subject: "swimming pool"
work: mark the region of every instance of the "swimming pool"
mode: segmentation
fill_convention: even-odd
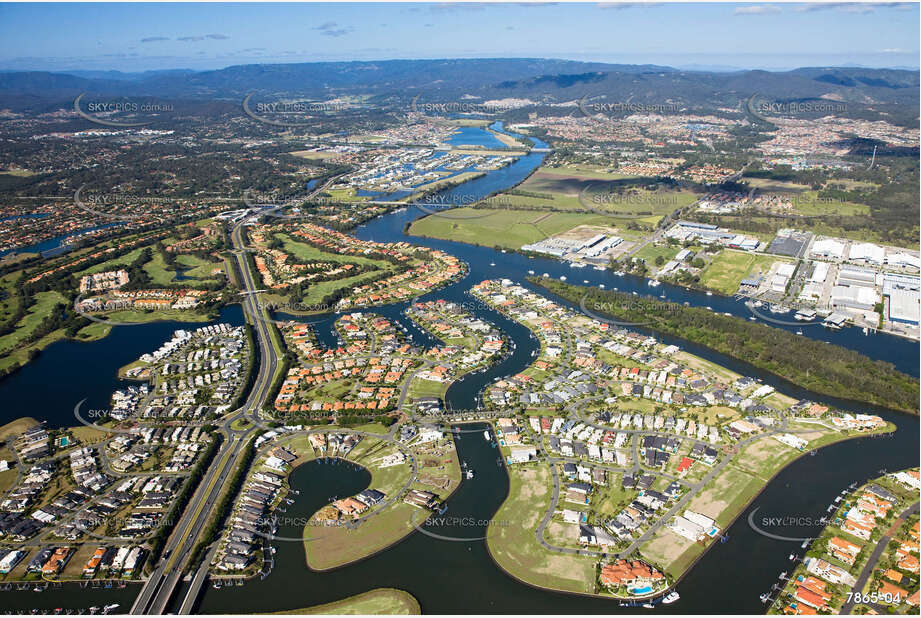
[[[638,595],[644,595],[652,592],[652,587],[646,586],[637,588],[633,588],[628,590],[631,594]]]

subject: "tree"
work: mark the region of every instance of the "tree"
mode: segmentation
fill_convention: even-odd
[[[657,255],[654,261],[656,266],[657,266],[661,267],[665,262],[665,257],[661,255]]]

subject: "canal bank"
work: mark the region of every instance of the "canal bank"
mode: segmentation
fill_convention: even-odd
[[[528,587],[496,567],[485,548],[485,523],[472,526],[460,525],[448,532],[440,526],[437,534],[461,539],[447,542],[417,531],[391,548],[363,561],[321,574],[306,569],[303,546],[298,543],[279,544],[276,569],[265,579],[229,589],[207,589],[199,605],[204,613],[277,611],[328,603],[378,587],[395,587],[413,594],[427,613],[615,613],[629,610],[610,600],[575,596]],[[876,476],[880,468],[896,469],[917,465],[918,419],[884,411],[879,414],[900,427],[891,438],[862,438],[824,447],[813,456],[801,458],[783,469],[728,530],[729,542],[712,547],[680,584],[681,600],[672,606],[660,606],[656,612],[713,613],[724,607],[743,613],[761,613],[758,597],[785,567],[791,544],[766,538],[747,527],[747,515],[757,507],[774,515],[794,517],[823,508],[844,486]],[[53,362],[47,368],[55,379],[73,383],[77,390],[60,397],[42,385],[40,371],[20,396],[32,406],[10,418],[29,415],[40,418],[73,416],[73,406],[92,389],[104,408],[115,385],[91,382],[96,372],[108,373],[111,381],[118,367],[157,347],[180,325],[163,323],[121,328],[125,333],[107,356],[101,348],[80,348],[99,362],[91,366],[84,355],[45,354]],[[446,241],[420,239],[403,234],[404,224],[425,213],[412,207],[371,221],[356,232],[359,237],[384,242],[404,241],[445,250],[468,262],[471,270],[463,280],[421,298],[471,299],[465,291],[482,279],[506,277],[522,284],[528,270],[576,279],[575,270],[562,263]],[[476,434],[462,434],[457,443],[459,456],[477,471],[474,478],[463,482],[449,502],[447,515],[464,521],[489,522],[508,494],[508,477],[494,449]],[[497,377],[522,371],[531,361],[536,342],[526,328],[482,306],[473,312],[501,328],[517,345],[510,355],[489,371],[467,376],[450,387],[446,399],[455,408],[473,408],[481,389]],[[890,360],[907,373],[918,375],[917,344],[908,346],[894,337],[818,330],[814,335],[842,339],[836,342],[876,358]],[[55,607],[82,608],[96,603],[75,583],[45,593],[15,592],[5,596],[8,608]],[[315,469],[303,469],[305,489],[319,487],[315,496],[303,491],[295,508],[309,509],[328,502],[330,489],[341,495],[360,484],[347,473],[320,481],[313,480]],[[539,163],[543,156],[531,155],[473,182],[485,196],[512,184]],[[656,290],[674,301],[747,312],[743,304],[720,306],[725,300],[664,284]],[[645,280],[584,268],[578,279],[648,294]],[[164,327],[164,332],[148,341],[134,339],[130,333],[150,327]],[[473,189],[466,184],[445,193],[469,194]],[[49,412],[36,408],[40,392],[42,403],[50,398]],[[708,359],[713,356],[684,344],[687,350]],[[400,305],[371,311],[402,313]],[[281,555],[291,553],[283,569]],[[6,382],[0,384],[0,394],[6,394]],[[848,405],[849,411],[867,409]]]

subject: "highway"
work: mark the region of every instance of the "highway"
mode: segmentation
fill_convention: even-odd
[[[250,424],[246,429],[234,430],[230,423],[249,414],[257,415],[269,394],[273,377],[279,362],[279,357],[272,343],[269,323],[262,314],[264,310],[259,303],[255,285],[244,250],[243,229],[244,223],[239,223],[233,230],[231,236],[243,290],[243,307],[256,333],[255,341],[259,347],[258,374],[247,399],[243,406],[225,418],[219,429],[224,441],[165,545],[162,557],[151,576],[143,586],[131,610],[130,614],[163,614],[181,578],[200,536],[207,524],[226,484],[238,467],[246,445],[258,426]],[[199,568],[207,571],[208,563],[205,559]],[[198,587],[192,586],[197,593]],[[195,579],[204,579],[203,575]]]

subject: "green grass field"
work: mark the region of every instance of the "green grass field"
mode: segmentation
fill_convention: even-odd
[[[636,253],[634,257],[644,260],[650,266],[654,266],[656,257],[660,256],[667,262],[676,256],[681,247],[672,247],[667,245],[661,246],[656,246],[652,244],[647,244]]]
[[[536,540],[535,530],[551,498],[550,471],[545,464],[534,466],[516,466],[509,469],[510,485],[508,497],[494,516],[487,532],[487,541],[490,554],[500,567],[514,577],[532,585],[571,592],[594,593],[594,558],[546,551]]]
[[[776,261],[790,261],[774,256],[761,255],[726,249],[713,258],[711,262],[701,273],[700,283],[709,288],[727,295],[734,294],[738,289],[740,282],[745,278],[758,272],[765,273],[770,269],[772,263]]]
[[[608,171],[602,167],[586,164],[570,164],[557,167],[551,166],[541,167],[541,173],[552,175],[566,177],[580,177],[588,179],[603,180],[620,180],[634,177],[627,175]]]
[[[35,296],[35,302],[29,309],[23,318],[18,322],[14,331],[0,338],[0,355],[7,354],[20,345],[40,324],[46,318],[50,315],[55,305],[59,303],[65,303],[65,297],[56,291],[39,292]]]
[[[145,248],[141,247],[131,251],[125,255],[105,261],[75,273],[74,277],[79,280],[83,276],[111,270],[115,270],[132,262],[138,258],[141,253]]]
[[[409,233],[418,235],[483,245],[518,249],[522,246],[571,229],[579,225],[610,225],[613,221],[606,216],[580,213],[544,213],[526,210],[480,209],[458,208],[443,216],[429,216],[418,219],[411,225]],[[476,215],[486,215],[476,218],[468,218]]]
[[[660,217],[682,207],[693,203],[698,197],[690,191],[650,191],[637,185],[631,177],[587,167],[567,166],[558,168],[542,168],[530,176],[518,189],[540,195],[517,195],[513,193],[506,193],[492,198],[504,206],[561,211],[574,210],[584,211],[589,210],[623,217],[656,218],[646,221],[655,225]]]
[[[420,378],[415,378],[412,382],[409,388],[406,401],[411,402],[414,398],[431,396],[442,397],[446,388],[446,383],[429,380],[425,380]]]
[[[343,255],[325,252],[309,244],[301,242],[287,234],[283,233],[278,233],[277,238],[282,241],[284,251],[293,255],[300,260],[307,261],[324,261],[347,264],[351,264],[370,265],[381,269],[392,268],[391,264],[385,261],[371,259],[359,256]]]
[[[272,614],[282,614],[305,615],[309,614],[332,615],[416,615],[421,614],[421,609],[417,600],[410,594],[401,590],[389,588],[379,588],[338,601],[313,607],[280,611]]]

